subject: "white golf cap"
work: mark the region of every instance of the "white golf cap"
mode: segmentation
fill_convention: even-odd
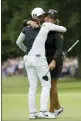
[[[35,18],[45,13],[43,9],[41,8],[34,8],[31,13],[32,18]]]

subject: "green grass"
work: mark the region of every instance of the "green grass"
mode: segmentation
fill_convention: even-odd
[[[22,76],[18,76],[16,77],[15,75],[14,77],[10,77],[2,79],[2,93],[5,94],[5,93],[8,94],[27,94],[29,85],[27,77]],[[62,79],[58,81],[58,87],[59,91],[76,91],[74,92],[78,91],[81,91],[81,81],[80,80],[72,79],[63,79],[62,81]],[[41,88],[40,83],[38,83],[38,88],[37,92],[40,92]]]
[[[19,77],[15,77],[4,79],[2,81],[2,121],[29,121],[28,117],[29,113],[27,97],[28,89],[28,81],[26,77],[20,76]],[[81,121],[81,81],[79,80],[72,79],[72,80],[63,79],[63,81],[61,80],[59,80],[58,87],[59,93],[59,97],[61,105],[64,107],[64,113],[57,118],[56,120],[59,121]],[[41,88],[39,83],[36,99],[36,101],[38,112],[39,110],[39,106],[40,94]],[[43,119],[37,119],[37,121],[42,121]],[[48,119],[44,119],[46,120],[44,121],[50,120]],[[50,119],[51,120],[53,120],[54,119]]]

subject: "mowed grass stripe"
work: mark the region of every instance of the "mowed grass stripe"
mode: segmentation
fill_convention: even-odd
[[[29,89],[29,85],[27,77],[21,76],[17,76],[15,77],[3,78],[2,81],[2,93],[6,94],[4,93],[9,94],[9,93],[12,94],[27,94]],[[67,91],[65,92],[69,91],[72,91],[77,92],[81,91],[81,80],[71,79],[67,79],[67,77],[64,81],[64,79],[59,80],[58,83],[58,87],[59,91],[64,91],[62,92]],[[40,83],[39,81],[38,86],[37,92],[39,92],[40,94],[41,88]]]

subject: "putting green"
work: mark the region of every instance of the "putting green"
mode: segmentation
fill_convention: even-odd
[[[28,117],[29,111],[28,112],[27,96],[26,94],[3,94],[2,97],[2,120],[5,121],[29,121]],[[62,114],[55,120],[62,121],[81,121],[81,93],[77,92],[78,93],[71,92],[67,93],[69,92],[62,92],[59,94],[60,100],[60,102],[63,107],[64,107],[64,111],[63,114]],[[38,92],[37,97],[36,101],[37,99],[37,107],[39,110],[39,98],[40,94]],[[41,119],[38,119],[36,120],[38,121]],[[47,120],[49,119],[45,119],[45,121]],[[43,120],[42,118],[41,121],[42,120]],[[51,118],[50,120],[52,120]]]
[[[2,81],[2,121],[29,121],[28,117],[29,113],[27,97],[28,91],[29,86],[27,78],[23,76],[13,76],[15,77],[3,78]],[[64,111],[62,115],[61,115],[55,120],[60,121],[81,121],[81,80],[71,79],[67,79],[61,79],[58,84],[59,96],[60,102],[63,107],[64,107]],[[39,104],[41,87],[39,83],[38,87],[36,99],[37,103],[36,101],[38,112],[39,110]],[[50,120],[46,118],[45,121]],[[37,119],[37,121],[39,121],[40,119]],[[41,119],[42,120],[40,121],[44,120],[44,119]],[[51,120],[53,119],[49,119]]]

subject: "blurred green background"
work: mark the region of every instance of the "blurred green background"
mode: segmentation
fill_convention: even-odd
[[[6,60],[8,58],[14,58],[22,55],[23,57],[24,53],[17,47],[16,42],[16,40],[21,31],[23,27],[22,25],[22,21],[25,19],[31,19],[31,11],[36,7],[41,7],[46,11],[48,11],[50,9],[56,9],[58,12],[58,17],[60,21],[60,25],[64,25],[67,29],[68,31],[65,33],[64,38],[64,50],[66,50],[78,39],[80,40],[79,44],[69,53],[69,56],[77,56],[79,59],[79,68],[80,66],[78,73],[79,77],[81,77],[81,42],[81,7],[81,0],[13,0],[15,1],[9,0],[2,0],[1,5],[2,22],[1,20],[2,28],[1,27],[2,34],[2,50],[1,54],[2,58],[1,57],[2,61]]]

